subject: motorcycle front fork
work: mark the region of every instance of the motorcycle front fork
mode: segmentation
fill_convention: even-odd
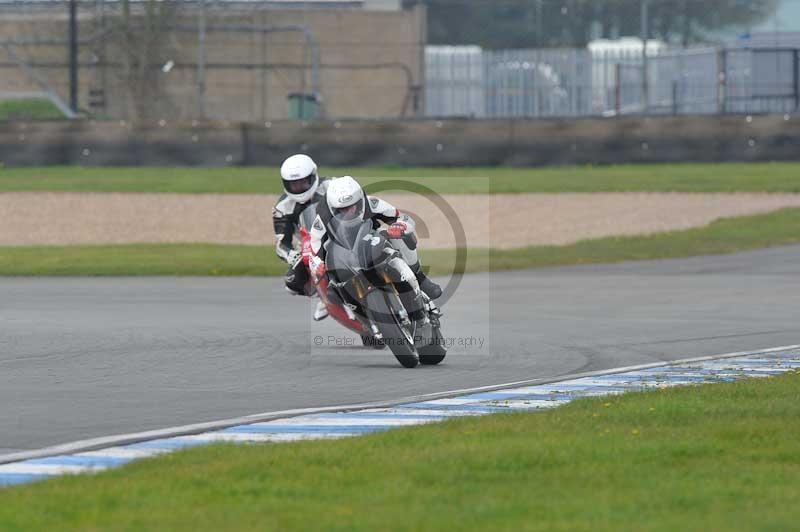
[[[429,318],[434,327],[440,327],[440,319],[443,315],[441,311],[434,301],[424,295],[424,299],[426,300],[425,307]]]
[[[425,308],[427,316],[427,320],[421,325],[425,326],[429,325],[434,329],[438,329],[440,326],[439,318],[443,315],[440,310],[433,301],[425,297],[426,301]],[[353,316],[361,322],[365,330],[371,330],[372,336],[378,339],[383,339],[382,335],[375,324],[367,318],[362,317],[353,313],[347,309]],[[400,317],[404,324],[410,325],[410,320],[405,309],[400,309]]]

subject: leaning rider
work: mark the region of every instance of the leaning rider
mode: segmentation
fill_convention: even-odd
[[[319,272],[323,272],[324,245],[327,239],[327,230],[330,221],[335,215],[350,220],[357,218],[363,220],[372,219],[374,229],[379,229],[381,221],[388,225],[387,236],[393,248],[397,250],[416,276],[421,290],[431,299],[435,299],[443,295],[440,286],[428,278],[422,270],[417,252],[418,242],[415,231],[415,223],[413,219],[382,199],[366,195],[357,181],[349,176],[329,180],[327,187],[326,200],[318,203],[317,216],[311,230],[311,240],[313,255],[311,269]]]
[[[273,221],[277,255],[289,265],[285,278],[286,289],[293,295],[315,295],[316,291],[306,292],[306,286],[309,279],[308,272],[302,260],[302,254],[293,247],[293,239],[299,230],[301,212],[316,202],[323,204],[327,188],[330,181],[328,178],[319,178],[316,164],[308,155],[296,154],[285,160],[280,169],[281,176],[285,193],[281,195],[273,209]],[[326,305],[319,300],[313,314],[313,320],[320,321],[328,316]]]

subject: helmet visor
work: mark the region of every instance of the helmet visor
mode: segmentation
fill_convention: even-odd
[[[345,221],[353,220],[361,217],[363,210],[363,202],[359,200],[352,205],[347,206],[334,209],[334,216],[339,219]]]
[[[316,181],[317,177],[315,174],[311,174],[307,177],[295,180],[283,180],[283,185],[286,192],[290,194],[302,194],[310,190]]]

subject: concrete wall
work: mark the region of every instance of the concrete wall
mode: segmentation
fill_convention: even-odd
[[[219,123],[147,125],[134,126],[126,122],[7,123],[0,126],[0,161],[9,166],[65,164],[105,165],[278,165],[289,153],[308,152],[324,165],[368,165],[439,166],[458,165],[541,166],[546,165],[681,162],[697,161],[716,162],[741,161],[800,160],[800,117],[757,116],[748,122],[743,116],[720,117],[642,118],[613,119],[514,121],[382,121],[274,122],[256,125]]]

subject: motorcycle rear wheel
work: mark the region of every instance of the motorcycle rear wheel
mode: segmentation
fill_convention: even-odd
[[[379,290],[375,290],[366,295],[365,305],[372,320],[382,334],[384,343],[388,346],[400,364],[406,368],[415,368],[419,363],[419,357],[414,346],[412,334],[401,325],[398,314],[398,309],[392,307],[386,299],[391,295]],[[396,298],[398,306],[402,304]]]

